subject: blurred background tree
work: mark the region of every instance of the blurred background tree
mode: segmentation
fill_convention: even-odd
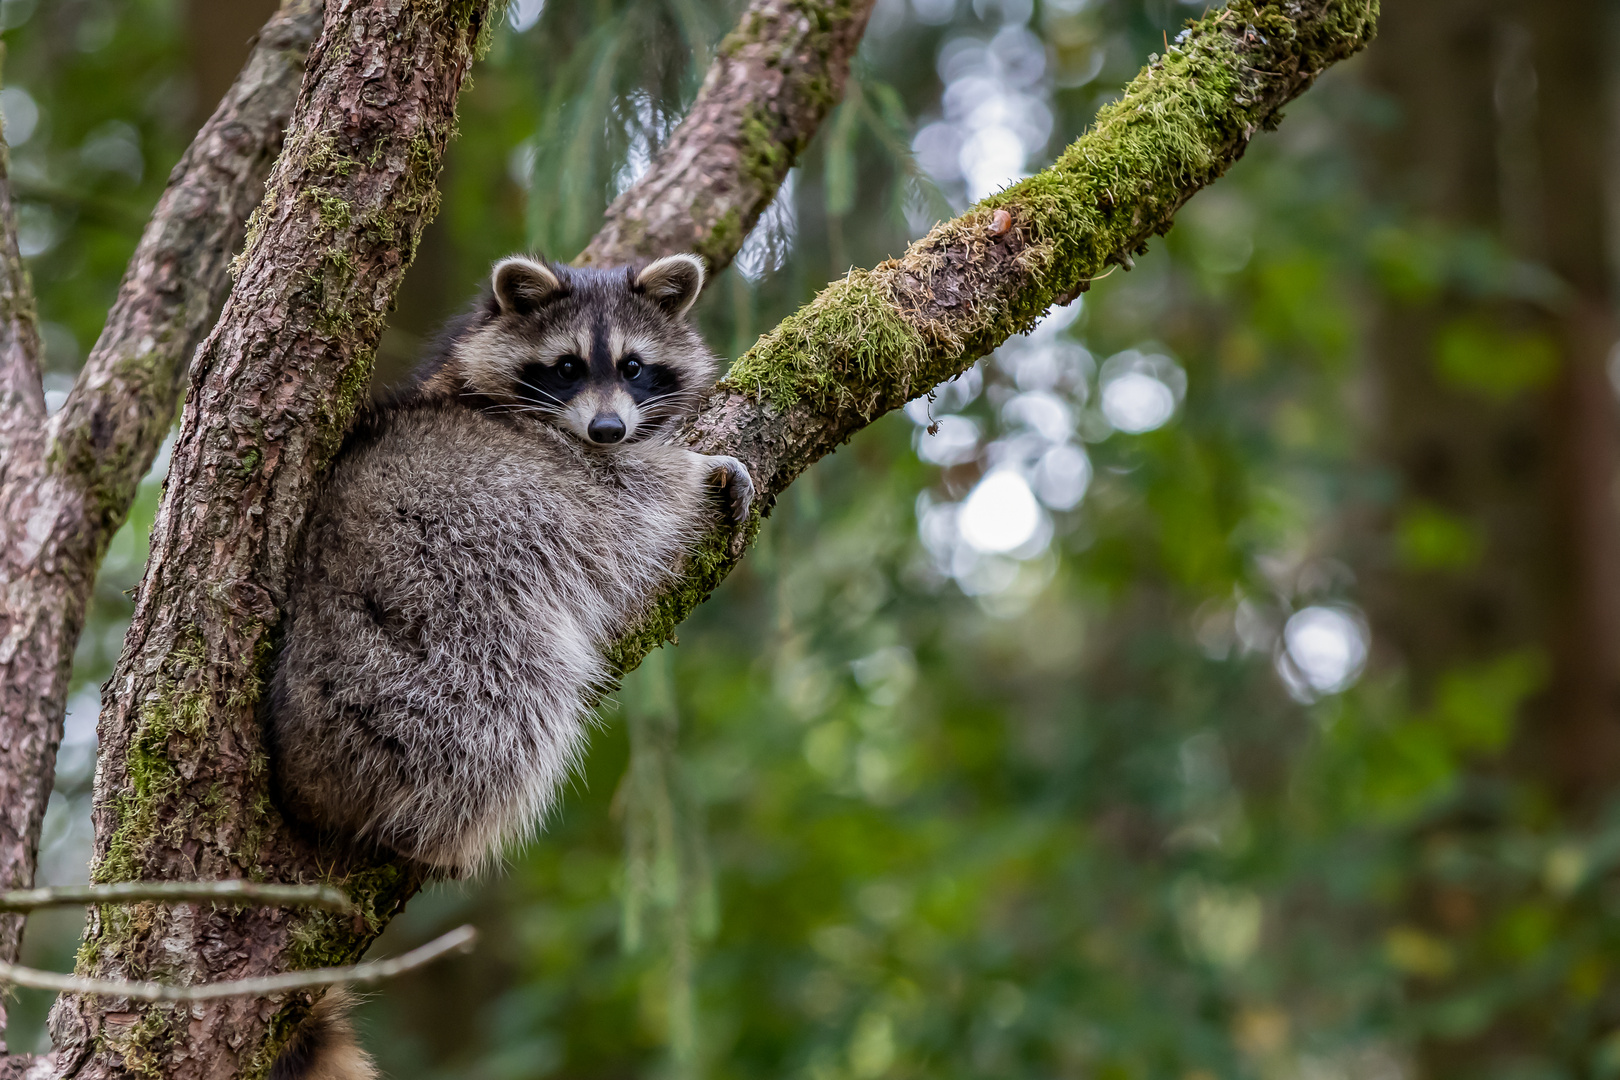
[[[425,893],[387,933],[400,948],[469,918],[487,931],[480,952],[389,985],[362,1012],[368,1042],[391,1077],[414,1078],[805,1077],[1343,1078],[1620,1076],[1620,913],[1614,508],[1611,11],[1589,0],[1433,0],[1392,5],[1369,55],[1330,76],[1151,252],[927,400],[876,425],[793,487],[745,564],[605,710],[585,769],[547,833],[500,876]],[[1048,161],[1199,6],[1164,0],[880,0],[848,92],[736,263],[709,287],[700,316],[715,348],[732,356],[844,269],[891,257],[935,220]],[[379,382],[398,381],[441,320],[464,304],[495,257],[528,246],[568,259],[678,119],[739,4],[692,0],[517,0],[468,94],[443,181],[444,211],[424,242],[380,356]],[[24,246],[39,288],[54,403],[81,362],[167,169],[237,68],[269,0],[3,0],[6,136],[12,147]],[[83,880],[98,694],[121,640],[164,465],[162,455],[131,520],[112,545],[82,644],[40,876],[47,883]],[[65,912],[30,920],[27,963],[66,967],[78,924]],[[43,1046],[44,994],[19,992],[11,1044]]]

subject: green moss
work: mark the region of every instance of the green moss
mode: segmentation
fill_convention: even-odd
[[[775,126],[764,109],[752,104],[742,118],[739,128],[740,154],[740,169],[743,175],[750,178],[764,190],[773,191],[791,166],[793,156],[777,137]]]
[[[78,487],[102,529],[96,558],[98,562],[107,542],[127,518],[139,481],[147,472],[159,440],[154,429],[165,429],[173,417],[157,414],[144,418],[145,435],[98,446],[93,435],[93,424],[67,424],[62,436],[47,447],[47,468]],[[120,359],[114,365],[115,376],[129,386],[147,388],[173,384],[178,356],[172,331],[154,339],[149,350]],[[131,398],[143,396],[132,391]]]
[[[1330,30],[1314,30],[1308,43],[1282,8],[1241,0],[1193,25],[1163,57],[1155,57],[1118,100],[1100,111],[1095,124],[1048,169],[981,202],[970,214],[937,227],[900,259],[848,275],[760,340],[730,371],[728,386],[785,407],[807,399],[859,408],[891,407],[939,379],[949,377],[1014,333],[1023,331],[1059,296],[1079,291],[1111,264],[1129,265],[1148,235],[1163,233],[1190,194],[1217,178],[1235,160],[1248,138],[1273,118],[1276,100],[1261,82],[1300,63],[1313,72],[1358,49],[1368,37],[1377,5],[1369,0],[1344,0],[1334,6]],[[928,284],[949,263],[952,276],[979,300],[946,308],[933,304]],[[751,173],[761,178],[775,163],[761,119],[743,129]],[[993,241],[1011,230],[1015,243],[992,250]]]
[[[275,191],[266,192],[264,200],[252,210],[247,223],[242,247],[232,259],[229,265],[230,276],[234,279],[239,277],[248,254],[257,245],[266,227],[266,219],[274,210],[276,203]]]
[[[116,801],[118,822],[105,852],[92,869],[92,881],[101,882],[132,880],[139,876],[140,858],[147,842],[161,834],[178,835],[186,823],[182,815],[160,814],[160,808],[181,784],[175,762],[188,755],[188,748],[206,736],[210,701],[206,691],[196,688],[193,676],[205,664],[203,641],[194,629],[181,632],[164,663],[158,691],[142,704],[127,750],[125,764],[127,786]]]
[[[299,1027],[312,1011],[313,1003],[308,1003],[305,994],[291,994],[284,1005],[271,1016],[267,1037],[243,1068],[241,1076],[244,1080],[257,1080],[268,1075],[281,1051],[293,1037]]]
[[[510,0],[492,0],[487,13],[480,25],[472,49],[472,53],[475,60],[483,58],[488,52],[492,44],[495,29],[505,19]],[[465,81],[464,90],[471,87],[471,75]]]
[[[87,934],[82,939],[76,951],[74,969],[78,974],[90,974],[100,961],[103,934]],[[107,910],[103,906],[100,910],[104,926]]]
[[[733,58],[743,51],[747,46],[758,41],[765,24],[763,15],[756,11],[749,11],[745,21],[723,39],[717,50],[719,56],[725,58]]]
[[[880,279],[871,271],[854,271],[819,294],[811,303],[779,324],[733,365],[724,382],[726,387],[786,406],[808,397],[817,400],[862,400],[870,397],[870,385],[878,379],[908,380],[927,361],[928,345],[918,327],[900,314]]]
[[[163,1049],[170,1039],[170,1028],[174,1010],[174,1006],[150,1005],[144,1008],[139,1019],[122,1034],[111,1048],[120,1054],[125,1068],[132,1075],[162,1080],[166,1074],[163,1062]]]
[[[305,168],[313,174],[344,178],[360,164],[338,150],[335,138],[323,132],[315,132],[310,134],[294,152],[303,154]]]
[[[736,533],[726,527],[713,532],[689,554],[684,575],[674,588],[658,597],[635,629],[615,641],[609,650],[608,659],[617,676],[621,676],[634,669],[651,650],[673,640],[675,627],[722,582],[735,560],[729,552]],[[762,523],[761,508],[757,503],[743,529],[744,545],[752,543]]]
[[[336,232],[344,232],[349,228],[352,218],[352,211],[348,201],[317,189],[311,192],[310,197],[317,203],[319,218],[322,224]]]
[[[730,207],[719,216],[711,226],[705,236],[694,245],[695,253],[704,258],[710,267],[722,266],[729,262],[740,248],[744,238],[740,212],[736,207]]]

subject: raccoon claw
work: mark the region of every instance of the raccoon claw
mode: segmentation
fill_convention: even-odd
[[[706,457],[710,468],[710,480],[719,490],[725,503],[729,520],[736,527],[746,521],[754,498],[754,484],[747,468],[738,458],[722,455],[711,455]]]

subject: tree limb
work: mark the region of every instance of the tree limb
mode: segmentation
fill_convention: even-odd
[[[0,192],[5,217],[0,240],[0,809],[0,889],[32,884],[40,831],[61,735],[71,664],[101,556],[128,512],[136,490],[174,417],[184,368],[228,287],[227,261],[240,242],[247,216],[259,198],[297,93],[306,52],[320,21],[320,0],[287,0],[264,30],[239,79],[181,159],[136,249],[103,333],[91,353],[63,409],[47,423],[36,361],[38,348],[24,271],[18,258],[9,200]],[[0,916],[0,960],[15,961],[21,940],[22,918]]]
[[[466,924],[396,958],[340,967],[296,971],[273,976],[238,979],[184,986],[152,981],[108,980],[58,974],[0,962],[0,983],[81,995],[144,1002],[204,1002],[236,997],[264,997],[293,991],[344,985],[370,986],[425,965],[445,955],[470,952],[477,938],[476,929]]]
[[[8,153],[0,146],[0,485],[5,484],[10,473],[21,465],[38,458],[46,415],[40,366],[40,339],[30,278],[19,251]]]
[[[689,250],[705,257],[712,275],[727,266],[830,109],[841,99],[852,58],[864,32],[875,0],[753,0],[735,29],[721,45],[690,112],[655,157],[647,173],[612,202],[601,229],[575,262],[589,266],[612,265]]]

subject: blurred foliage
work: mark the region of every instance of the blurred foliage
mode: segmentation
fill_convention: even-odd
[[[1504,1063],[1500,1076],[1620,1076],[1617,923],[1620,819],[1573,824],[1499,768],[1520,704],[1550,677],[1536,649],[1454,667],[1419,703],[1396,656],[1369,652],[1357,571],[1390,562],[1438,574],[1465,572],[1481,559],[1481,534],[1464,510],[1398,502],[1399,479],[1365,449],[1376,411],[1363,364],[1370,305],[1547,297],[1559,283],[1480,237],[1411,218],[1367,194],[1365,136],[1394,122],[1395,106],[1359,85],[1353,69],[1330,74],[1139,262],[929,399],[876,424],[788,491],[743,567],[604,711],[585,769],[543,838],[493,878],[431,889],[390,929],[383,947],[400,949],[467,918],[486,930],[479,953],[390,983],[362,1011],[366,1039],[391,1077],[805,1077],[1333,1078],[1379,1080],[1409,1075],[1418,1040],[1472,1038],[1510,1016],[1544,1013],[1534,1054]],[[699,313],[711,343],[731,355],[849,266],[877,263],[991,182],[1047,162],[1196,7],[1139,0],[880,0],[845,101],[832,115],[735,267],[711,285]],[[378,376],[396,379],[419,340],[471,294],[492,258],[527,244],[567,258],[686,108],[738,5],[672,0],[523,0],[475,77],[445,171],[446,207],[412,273]],[[13,155],[55,379],[82,361],[191,112],[186,11],[173,0],[4,0],[8,127],[38,113]],[[96,696],[119,646],[157,497],[162,462],[108,556],[83,642],[43,866],[47,881],[82,876]],[[1544,383],[1558,362],[1550,341],[1481,315],[1444,326],[1433,353],[1440,377],[1490,399]],[[65,966],[75,927],[36,918],[27,959]],[[43,995],[22,993],[13,1045],[42,1040]],[[1434,892],[1455,917],[1441,927],[1412,920],[1414,890]],[[1503,827],[1444,828],[1483,799]]]

